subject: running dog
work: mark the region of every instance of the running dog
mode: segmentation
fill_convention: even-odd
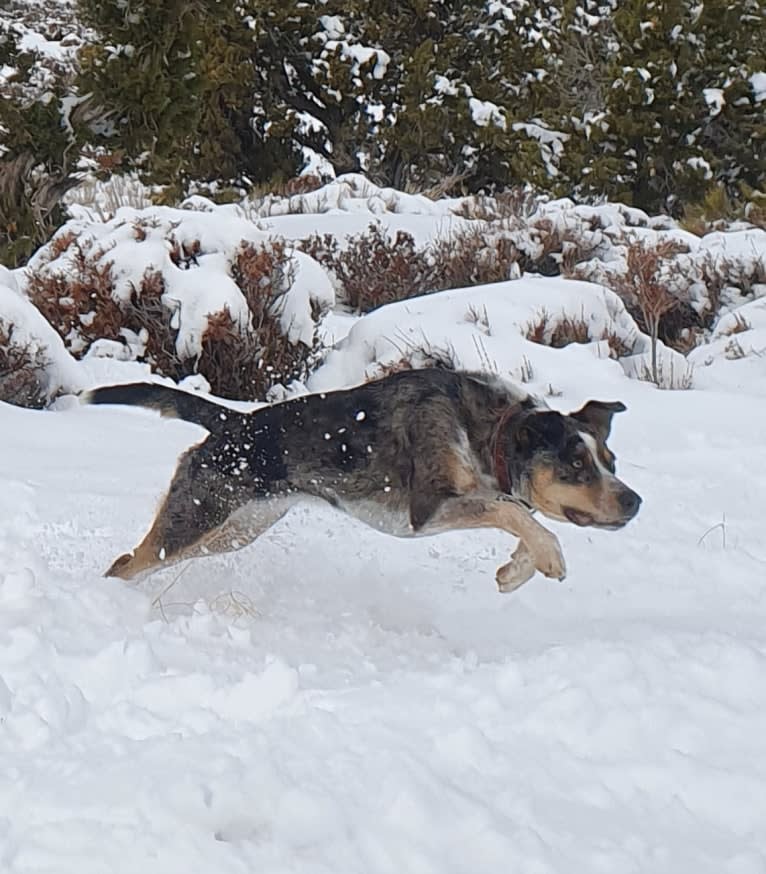
[[[188,558],[239,549],[258,537],[299,501],[320,499],[383,531],[396,536],[417,536],[458,529],[498,528],[520,539],[509,561],[495,575],[501,592],[513,591],[539,571],[547,577],[563,579],[567,571],[558,538],[533,518],[532,512],[578,525],[614,529],[622,527],[638,513],[642,498],[615,476],[615,457],[606,445],[613,415],[626,409],[623,403],[592,401],[568,416],[546,408],[544,404],[494,376],[437,369],[406,370],[351,389],[306,395],[244,414],[180,390],[144,383],[105,387],[89,392],[85,399],[90,404],[127,404],[147,407],[204,426],[209,436],[181,455],[168,492],[147,535],[133,551],[118,557],[106,573],[127,580]]]

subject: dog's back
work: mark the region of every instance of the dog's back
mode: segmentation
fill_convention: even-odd
[[[494,377],[436,369],[405,371],[349,389],[305,395],[247,413],[237,412],[183,391],[152,384],[133,384],[95,389],[84,398],[88,403],[141,405],[204,426],[210,433],[183,462],[184,479],[198,506],[208,506],[216,493],[220,499],[210,513],[215,519],[226,508],[256,500],[299,493],[322,498],[385,529],[421,529],[442,500],[455,492],[455,482],[491,485],[492,474],[488,448],[499,411],[520,402],[513,388]]]

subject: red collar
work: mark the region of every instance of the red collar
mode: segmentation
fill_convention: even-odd
[[[503,411],[498,420],[490,444],[490,451],[495,474],[501,491],[511,495],[512,487],[505,450],[504,431],[512,416],[518,412],[521,405],[517,403],[509,406]]]

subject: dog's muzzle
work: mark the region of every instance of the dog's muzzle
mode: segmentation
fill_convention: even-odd
[[[607,521],[598,520],[592,515],[579,509],[568,507],[563,508],[563,512],[568,521],[581,527],[595,527],[610,530],[616,530],[622,528],[637,514],[642,502],[641,497],[628,487],[624,487],[620,492],[617,500],[621,513],[618,517]]]

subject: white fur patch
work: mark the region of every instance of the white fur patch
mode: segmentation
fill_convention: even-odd
[[[599,455],[597,442],[592,435],[584,432],[577,432],[588,449],[591,456],[598,471],[604,476],[608,478],[615,478],[615,476],[603,463]]]
[[[346,500],[340,499],[338,503],[339,508],[351,516],[381,532],[399,537],[413,536],[413,532],[411,525],[408,508],[392,506],[390,502],[376,501],[372,499]]]

